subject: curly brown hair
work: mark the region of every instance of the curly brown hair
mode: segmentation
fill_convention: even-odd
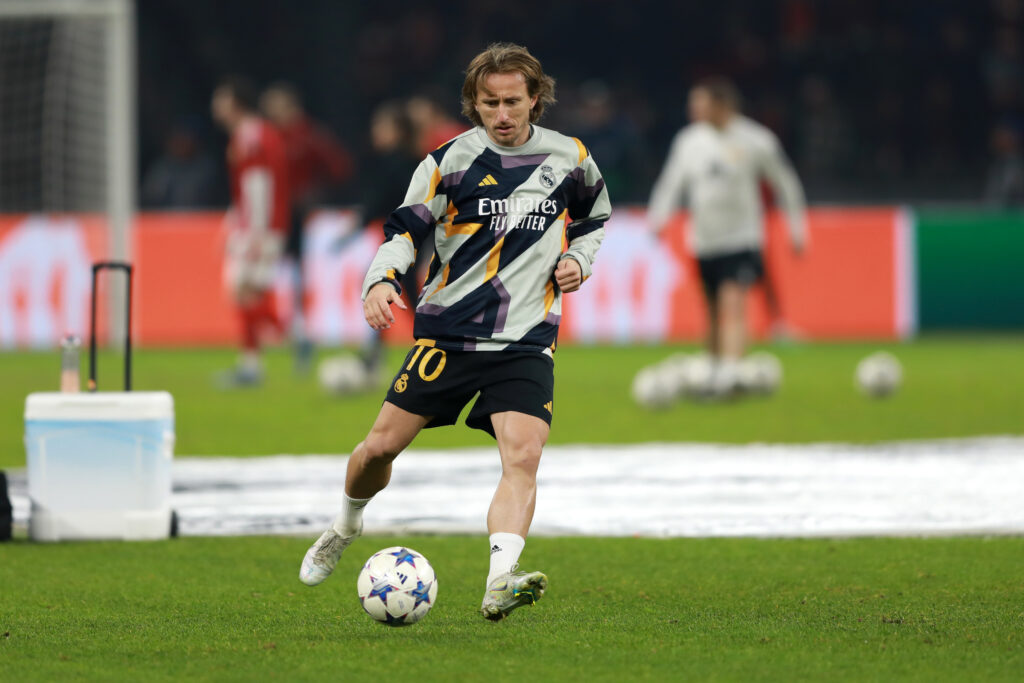
[[[462,90],[462,113],[476,126],[482,125],[482,121],[474,106],[480,84],[487,76],[497,73],[521,73],[524,77],[530,97],[537,96],[537,102],[530,112],[530,122],[536,122],[541,118],[547,105],[555,104],[555,80],[544,73],[540,61],[531,54],[526,47],[511,43],[493,43],[471,61],[466,71],[466,75]]]

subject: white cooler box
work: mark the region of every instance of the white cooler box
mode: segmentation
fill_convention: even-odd
[[[107,392],[99,393],[35,393],[27,396],[25,413],[28,489],[31,506],[29,530],[32,540],[47,541],[95,539],[139,540],[168,538],[171,528],[171,475],[174,441],[174,409],[172,396],[166,392]]]

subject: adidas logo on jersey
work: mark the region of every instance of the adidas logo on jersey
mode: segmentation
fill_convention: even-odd
[[[478,187],[482,186],[497,185],[498,183],[491,174],[487,174],[481,181],[478,185]]]
[[[550,401],[545,404],[544,403],[544,407],[548,412],[553,414],[553,403],[554,402]]]

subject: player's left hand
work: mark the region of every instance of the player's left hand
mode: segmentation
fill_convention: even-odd
[[[554,274],[557,283],[560,289],[564,293],[572,292],[579,289],[583,281],[582,274],[582,269],[579,263],[573,258],[564,258],[559,261]]]

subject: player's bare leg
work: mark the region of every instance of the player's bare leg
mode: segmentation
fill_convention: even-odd
[[[712,360],[716,359],[721,355],[719,325],[720,318],[719,311],[719,299],[717,291],[708,291],[707,296],[707,304],[708,326],[706,348],[707,346],[707,352]]]
[[[231,292],[241,328],[241,349],[237,362],[232,369],[219,373],[216,378],[217,385],[223,389],[232,389],[256,386],[262,383],[264,373],[261,359],[260,319],[257,308],[260,300],[261,292],[251,287],[243,281],[233,282]]]
[[[718,337],[720,351],[714,377],[714,392],[720,396],[727,396],[735,391],[738,381],[738,365],[744,354],[746,342],[746,287],[735,281],[726,281],[721,284],[717,295]]]
[[[333,571],[342,553],[362,533],[362,512],[372,497],[386,486],[390,479],[392,462],[412,441],[431,418],[411,413],[385,401],[367,437],[354,450],[348,461],[344,507],[334,522],[309,549],[303,559],[300,569],[300,580],[310,586],[323,582]]]
[[[515,412],[502,412],[491,416],[498,443],[502,466],[502,476],[488,512],[491,552],[490,570],[481,612],[487,619],[500,620],[519,606],[533,603],[542,596],[547,584],[547,577],[541,572],[517,572],[518,561],[533,517],[536,500],[536,475],[542,451],[549,433],[549,425],[537,417]]]
[[[368,499],[387,486],[390,479],[392,462],[411,442],[432,418],[419,415],[406,411],[389,402],[384,402],[372,428],[367,436],[354,450],[348,461],[346,484],[346,496],[357,499]]]

